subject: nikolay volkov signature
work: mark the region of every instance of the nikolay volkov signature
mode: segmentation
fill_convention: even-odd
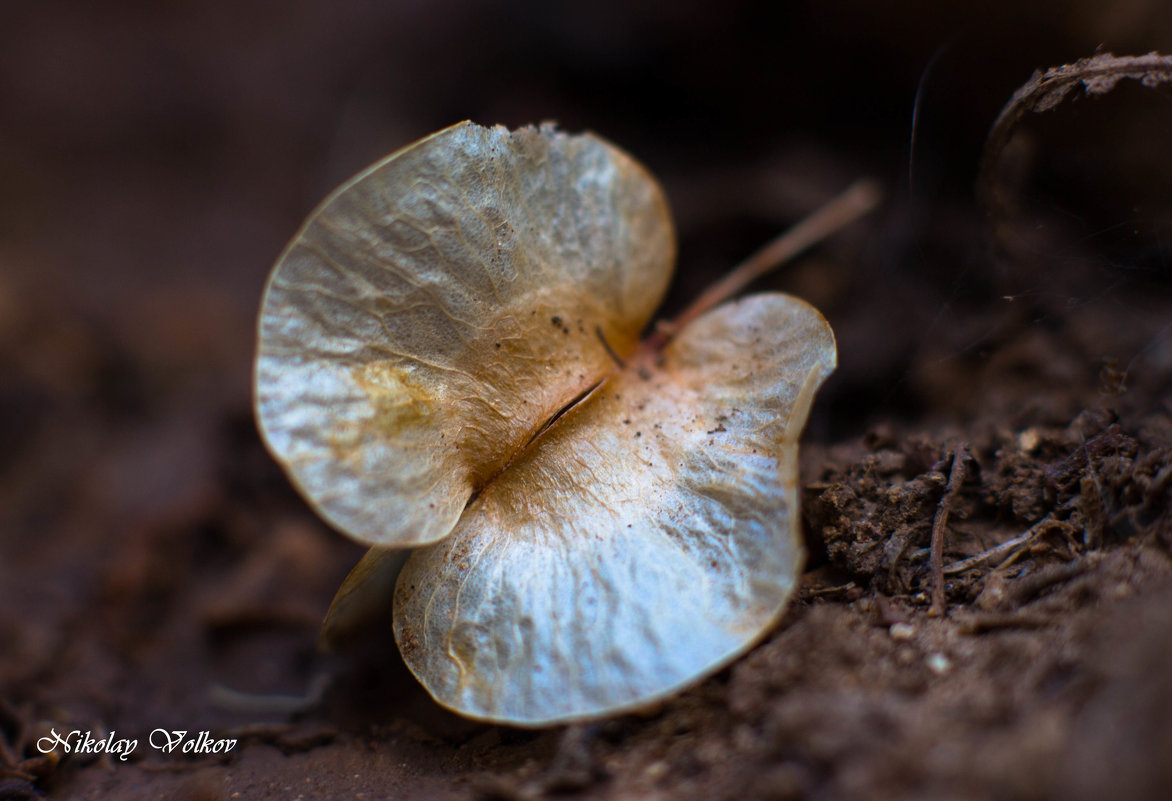
[[[75,730],[59,733],[51,727],[50,734],[37,740],[37,748],[42,754],[47,754],[59,748],[66,754],[106,754],[117,757],[121,761],[126,761],[139,745],[139,739],[118,738],[113,730],[103,738],[95,738],[90,731]],[[165,753],[204,754],[221,754],[235,749],[237,739],[214,739],[208,731],[194,732],[157,728],[151,731],[147,741],[151,747]]]

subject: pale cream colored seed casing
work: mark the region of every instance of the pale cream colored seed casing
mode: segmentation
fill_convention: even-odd
[[[674,259],[674,238],[664,196],[654,180],[626,154],[592,135],[570,136],[546,127],[511,132],[462,122],[398,152],[348,183],[315,211],[273,270],[262,306],[256,374],[257,414],[268,446],[315,509],[342,532],[379,549],[416,547],[398,578],[394,596],[394,632],[408,666],[440,703],[470,717],[531,726],[606,716],[652,702],[724,666],[762,637],[780,616],[802,566],[797,499],[797,442],[816,389],[835,366],[834,338],[822,315],[802,301],[774,293],[720,306],[691,323],[659,354],[637,344],[666,287]],[[377,550],[346,580],[330,618],[346,615],[365,585],[385,584],[392,559]],[[593,387],[597,388],[546,429],[551,418]]]

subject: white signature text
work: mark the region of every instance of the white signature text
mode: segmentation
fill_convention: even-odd
[[[50,728],[50,734],[37,740],[37,748],[43,755],[57,750],[70,755],[109,755],[125,762],[138,749],[139,739],[119,738],[113,730],[104,737],[95,738],[90,731],[74,730],[58,732],[56,728]],[[147,741],[150,746],[164,753],[180,753],[194,755],[227,753],[237,746],[237,739],[216,739],[207,731],[194,732],[156,728],[150,734]]]

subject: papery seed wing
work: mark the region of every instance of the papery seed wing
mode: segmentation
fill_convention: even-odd
[[[725,305],[699,318],[666,348],[660,366],[634,363],[561,418],[471,505],[449,539],[413,553],[397,581],[394,630],[407,664],[440,703],[468,716],[522,725],[539,725],[611,715],[658,699],[718,669],[756,642],[775,623],[795,585],[803,563],[797,492],[797,442],[816,390],[835,365],[834,335],[821,315],[805,303],[784,295],[760,295]]]
[[[615,367],[606,347],[627,354],[666,290],[674,257],[674,238],[664,196],[652,178],[627,155],[592,135],[568,136],[546,126],[515,131],[461,123],[405,148],[352,180],[316,210],[275,266],[262,303],[255,377],[257,414],[266,443],[304,495],[328,522],[360,541],[386,548],[433,542],[449,533],[472,494],[482,489],[552,416]]]
[[[409,550],[370,548],[349,573],[336,593],[321,626],[318,643],[323,650],[336,650],[367,631],[380,618],[388,617],[391,607],[396,580],[409,555]]]

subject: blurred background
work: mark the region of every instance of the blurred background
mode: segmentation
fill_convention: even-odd
[[[982,141],[998,110],[1035,68],[1068,62],[1101,49],[1141,53],[1172,41],[1172,13],[1158,0],[1128,0],[1106,7],[1091,2],[891,3],[613,2],[245,2],[235,3],[17,2],[6,6],[0,62],[0,260],[0,329],[6,362],[17,361],[28,386],[6,390],[2,403],[25,422],[4,428],[4,437],[30,437],[54,403],[35,403],[36,394],[106,374],[106,389],[156,398],[159,389],[198,407],[211,395],[242,401],[246,392],[249,332],[267,270],[300,221],[330,189],[365,165],[410,141],[461,119],[509,126],[554,119],[568,130],[592,129],[628,149],[662,179],[671,197],[682,239],[680,273],[667,310],[677,307],[709,280],[858,175],[874,175],[886,185],[891,204],[852,270],[927,273],[924,295],[902,305],[924,306],[929,320],[973,270],[983,244],[976,235],[939,234],[969,211]],[[1166,101],[1156,129],[1140,121],[1149,143],[1164,142],[1169,123]],[[1092,164],[1103,164],[1100,192],[1113,167],[1098,141]],[[935,239],[954,249],[943,257],[932,250]],[[21,446],[4,439],[8,455]]]
[[[667,188],[681,237],[679,275],[664,312],[670,316],[716,276],[861,175],[881,180],[888,200],[879,213],[770,281],[823,307],[839,335],[842,368],[822,397],[809,436],[824,443],[860,435],[882,420],[967,420],[980,410],[1003,409],[1009,426],[1072,415],[1101,390],[1103,367],[1122,372],[1160,397],[1172,368],[1167,342],[1172,111],[1167,94],[1132,85],[1101,99],[1076,100],[1032,125],[1011,242],[996,241],[973,193],[985,136],[1001,107],[1036,68],[1066,63],[1102,49],[1125,54],[1172,48],[1172,6],[1160,0],[948,3],[916,0],[805,2],[552,2],[244,0],[237,2],[7,2],[0,25],[0,696],[78,721],[103,719],[128,727],[207,721],[199,690],[214,680],[254,691],[302,692],[312,677],[312,632],[337,582],[359,553],[307,513],[255,438],[248,396],[256,311],[268,269],[307,213],[336,185],[380,156],[460,119],[514,126],[547,120],[607,137],[645,163]],[[1020,373],[1020,389],[992,397],[979,391],[985,370],[1007,364]],[[1022,350],[1068,327],[1074,315],[1087,322],[1072,351]]]

